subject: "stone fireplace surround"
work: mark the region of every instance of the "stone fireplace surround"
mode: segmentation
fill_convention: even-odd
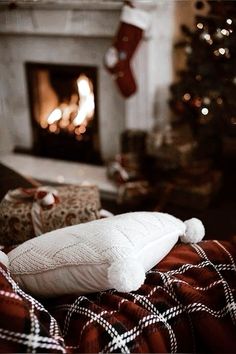
[[[167,13],[171,15],[173,6],[168,5],[160,0],[153,0],[153,18],[158,13],[158,28],[152,26],[134,58],[133,65],[139,88],[137,94],[127,100],[123,99],[118,92],[110,76],[105,70],[103,64],[104,54],[109,46],[118,26],[122,2],[118,0],[86,0],[68,1],[64,0],[54,1],[41,0],[37,1],[17,1],[18,7],[9,11],[7,4],[11,1],[1,1],[0,6],[0,69],[1,85],[0,97],[1,101],[0,110],[0,121],[4,121],[5,129],[10,131],[12,146],[27,150],[32,147],[32,135],[24,66],[25,62],[30,62],[96,66],[98,70],[98,108],[101,152],[104,160],[111,158],[119,151],[119,138],[122,131],[127,128],[150,129],[154,123],[156,99],[156,91],[160,91],[158,97],[160,103],[158,108],[159,118],[165,114],[165,106],[162,101],[172,77],[170,68],[171,64],[170,54],[172,43],[172,21],[170,16],[165,19],[165,28],[163,20]],[[162,72],[158,72],[157,57]]]

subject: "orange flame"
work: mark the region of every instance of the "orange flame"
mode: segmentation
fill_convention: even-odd
[[[53,109],[49,115],[42,119],[40,123],[42,128],[49,129],[50,132],[57,132],[61,130],[65,130],[71,133],[75,133],[77,136],[84,133],[86,129],[88,122],[94,117],[95,107],[95,100],[92,81],[85,75],[81,74],[77,80],[78,94],[73,94],[70,99],[69,103],[61,102],[58,106]],[[82,129],[76,129],[79,127]]]

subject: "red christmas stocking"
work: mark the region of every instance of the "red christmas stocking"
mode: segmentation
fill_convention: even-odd
[[[123,9],[121,17],[121,22],[115,39],[112,46],[110,47],[105,55],[105,67],[112,75],[122,95],[127,98],[134,94],[137,90],[136,81],[131,66],[131,60],[143,36],[143,32],[149,27],[149,15],[146,11],[126,5]]]

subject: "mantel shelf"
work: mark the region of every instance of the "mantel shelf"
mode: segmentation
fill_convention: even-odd
[[[0,4],[0,8],[4,7],[5,9],[9,8],[14,9],[26,9],[24,8],[33,9],[62,10],[66,9],[67,10],[75,9],[78,10],[118,10],[122,8],[123,1],[119,0],[79,0],[39,0],[29,0],[25,1],[21,0],[14,2],[14,6],[14,8],[12,4],[13,2],[8,0],[3,0]]]

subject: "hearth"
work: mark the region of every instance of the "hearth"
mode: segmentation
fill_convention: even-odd
[[[27,62],[25,65],[31,117],[33,132],[33,153],[40,156],[57,158],[68,160],[97,164],[101,164],[101,159],[98,126],[97,99],[97,69],[93,66],[45,64]]]

